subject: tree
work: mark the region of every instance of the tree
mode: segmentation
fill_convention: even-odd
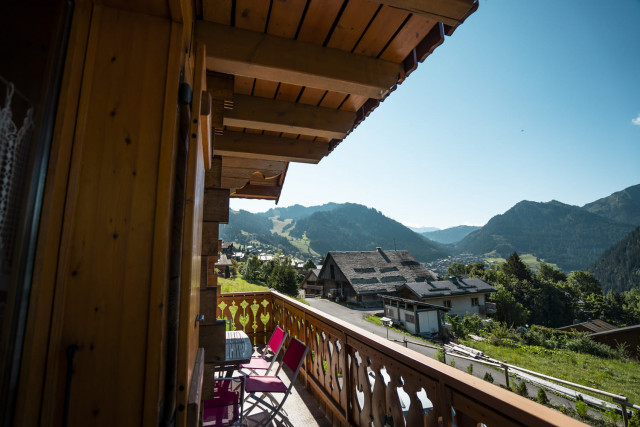
[[[447,276],[458,276],[466,274],[465,266],[463,263],[457,262],[453,262],[455,263],[450,264],[446,271]]]
[[[591,294],[597,294],[602,295],[602,292],[600,284],[593,274],[585,271],[575,271],[567,276],[566,285],[568,291],[574,296],[579,299],[584,300]]]
[[[493,294],[491,298],[496,304],[496,310],[495,319],[511,325],[519,326],[526,323],[529,315],[529,313],[521,303],[516,301],[512,294],[507,290],[502,288],[498,290],[498,292]]]
[[[520,280],[527,280],[531,278],[531,274],[528,268],[521,260],[516,251],[513,253],[502,266],[502,270],[507,274],[515,277]]]
[[[316,266],[312,259],[310,258],[304,263],[303,268],[303,270],[308,270],[315,269],[316,267]]]
[[[298,288],[297,273],[293,267],[284,263],[277,263],[273,268],[267,280],[268,286],[278,291],[291,296],[297,296],[298,292]]]
[[[258,280],[260,273],[261,266],[261,262],[256,255],[252,255],[247,261],[242,269],[242,273],[245,280],[249,281],[253,281]]]
[[[543,262],[539,264],[538,270],[536,275],[538,279],[543,280],[552,281],[550,282],[556,283],[561,281],[565,281],[567,277],[565,273],[552,267],[552,266]]]

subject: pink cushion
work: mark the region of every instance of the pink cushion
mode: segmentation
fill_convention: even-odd
[[[246,364],[241,364],[239,369],[267,370],[269,367],[270,363],[268,362],[264,359],[260,357],[255,357],[251,359],[250,363]]]
[[[249,393],[258,392],[283,393],[287,391],[287,387],[278,377],[274,376],[247,376],[245,380],[245,391]]]
[[[233,405],[221,406],[206,408],[203,409],[202,426],[226,426],[231,425],[238,421],[240,416],[239,405],[235,404]]]

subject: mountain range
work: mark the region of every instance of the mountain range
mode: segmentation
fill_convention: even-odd
[[[640,225],[640,185],[635,185],[580,207],[566,204],[557,201],[545,202],[521,201],[504,213],[494,217],[483,227],[459,226],[444,230],[437,230],[418,233],[391,219],[374,209],[351,203],[342,204],[330,203],[324,205],[308,207],[297,205],[284,208],[275,208],[263,213],[254,214],[244,211],[231,211],[229,224],[221,227],[221,238],[243,244],[256,241],[295,256],[325,255],[329,250],[373,250],[378,246],[388,250],[397,249],[409,250],[419,261],[428,262],[454,254],[469,253],[478,255],[489,254],[505,257],[514,252],[532,254],[567,271],[586,268],[595,263],[604,252],[619,242]],[[608,259],[609,265],[617,260]]]

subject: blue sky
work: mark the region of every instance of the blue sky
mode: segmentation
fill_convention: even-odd
[[[640,182],[640,0],[480,0],[480,8],[440,47],[330,155],[316,165],[290,164],[279,206],[352,202],[369,206],[406,225],[444,228],[463,224],[480,226],[521,200],[546,201],[554,200],[579,206]],[[274,202],[232,199],[231,208],[259,212],[274,207]]]

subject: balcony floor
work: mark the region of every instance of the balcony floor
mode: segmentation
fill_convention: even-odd
[[[332,424],[325,416],[322,410],[320,409],[316,400],[304,386],[299,377],[285,403],[283,412],[273,420],[266,426],[282,426],[295,427],[299,426],[312,427],[330,427]],[[244,425],[250,427],[259,425],[266,420],[269,415],[263,408],[256,407],[244,418]],[[278,376],[288,385],[290,384],[291,372],[286,369],[282,369]],[[275,373],[277,366],[277,362],[272,369],[271,374]],[[251,405],[246,402],[244,410],[248,410]],[[279,402],[280,396],[276,396]]]

